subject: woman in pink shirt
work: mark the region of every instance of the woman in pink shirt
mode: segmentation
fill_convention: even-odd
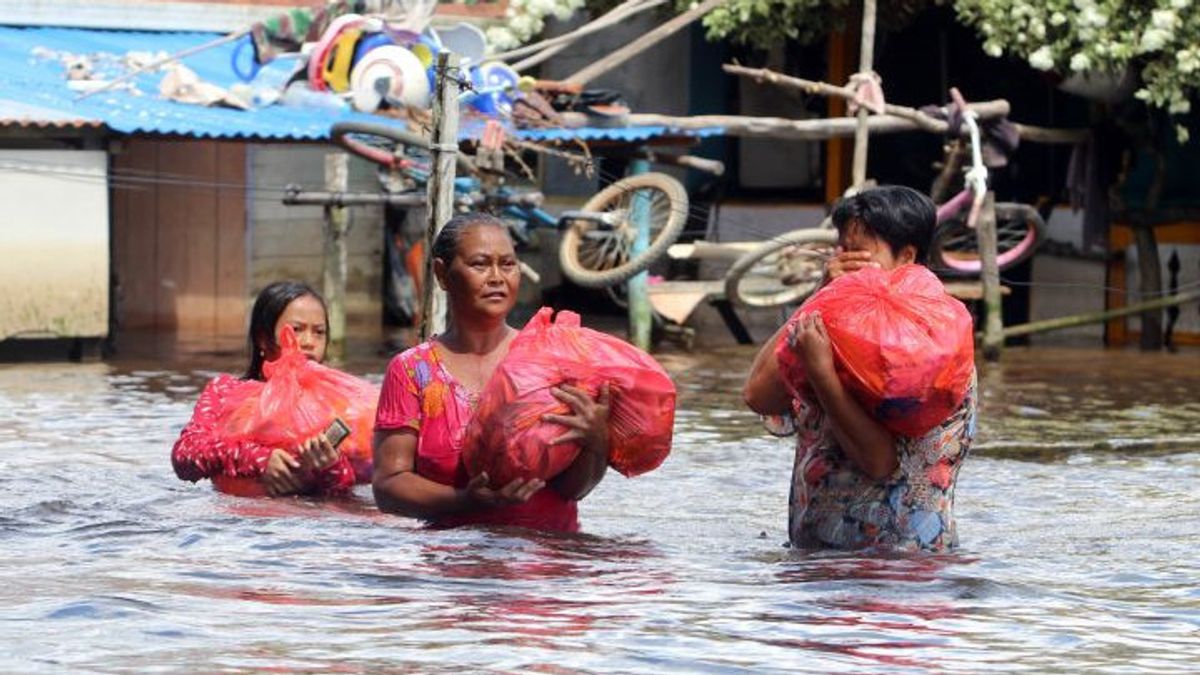
[[[422,519],[440,527],[474,524],[510,525],[544,530],[573,532],[579,530],[576,503],[598,484],[607,469],[609,404],[606,392],[594,401],[581,390],[565,385],[553,393],[572,409],[573,415],[549,415],[546,419],[571,429],[555,442],[581,441],[582,451],[569,468],[549,481],[516,479],[506,485],[490,488],[486,474],[469,479],[460,461],[466,427],[477,408],[479,394],[518,331],[505,322],[516,301],[520,272],[513,245],[504,224],[485,214],[458,215],[444,226],[433,246],[435,278],[447,295],[449,311],[447,331],[396,356],[388,366],[377,411],[373,485],[377,504],[384,511]]]
[[[178,478],[194,482],[208,477],[219,490],[245,496],[307,494],[329,495],[349,492],[356,480],[356,470],[348,458],[337,451],[320,434],[295,448],[274,448],[247,441],[228,441],[218,428],[218,414],[227,396],[245,379],[263,380],[263,363],[275,358],[279,353],[278,335],[286,324],[293,328],[301,349],[310,360],[324,361],[327,343],[328,320],[325,302],[316,291],[301,282],[283,281],[270,284],[259,293],[252,310],[249,333],[251,360],[243,379],[229,375],[220,375],[210,382],[201,393],[193,414],[172,450],[172,463]]]

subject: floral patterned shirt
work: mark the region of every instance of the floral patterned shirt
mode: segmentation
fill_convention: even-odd
[[[892,476],[878,482],[861,472],[838,446],[825,411],[815,402],[795,397],[791,415],[766,418],[768,430],[777,435],[798,434],[789,505],[789,536],[793,545],[804,547],[825,547],[852,549],[876,547],[898,549],[941,551],[957,546],[957,532],[953,512],[954,490],[959,470],[968,453],[976,432],[976,379],[974,374],[965,400],[948,419],[919,438],[895,436],[898,466]]]
[[[378,431],[409,431],[417,436],[416,473],[435,482],[458,488],[464,487],[469,479],[460,460],[467,427],[477,408],[477,394],[459,383],[445,367],[435,345],[437,339],[431,339],[395,356],[389,365],[382,387],[375,425]],[[553,531],[576,532],[579,528],[576,502],[564,499],[549,486],[535,493],[526,503],[493,508],[439,519],[433,524],[441,528],[470,524],[506,525]]]

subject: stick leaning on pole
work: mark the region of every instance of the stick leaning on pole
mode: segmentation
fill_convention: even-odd
[[[619,66],[630,59],[674,34],[713,10],[727,3],[730,0],[706,0],[703,3],[675,17],[601,59],[589,65],[564,79],[565,81],[585,84]]]

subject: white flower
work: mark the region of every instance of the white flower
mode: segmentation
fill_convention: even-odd
[[[1181,96],[1179,97],[1173,98],[1168,108],[1168,112],[1173,115],[1183,115],[1189,113],[1191,108],[1191,104],[1189,100]]]
[[[1079,19],[1081,24],[1091,26],[1102,27],[1108,24],[1108,17],[1104,14],[1100,12],[1094,7],[1089,7],[1081,12]]]
[[[1067,22],[1067,18],[1065,14],[1060,11],[1055,11],[1051,16],[1049,20],[1052,26],[1061,26]]]
[[[983,46],[983,50],[989,57],[998,58],[1004,53],[1001,46],[998,42],[990,41],[986,41]]]
[[[1070,61],[1069,66],[1071,70],[1076,72],[1087,71],[1091,66],[1091,60],[1085,53],[1078,53],[1073,55]]]
[[[1184,9],[1188,8],[1191,4],[1191,0],[1171,0],[1170,6],[1174,9]]]
[[[1029,55],[1028,61],[1033,68],[1043,71],[1050,71],[1054,66],[1054,60],[1050,47],[1044,45]]]
[[[1187,143],[1190,137],[1189,130],[1184,126],[1176,124],[1175,129],[1178,143],[1182,145]]]
[[[1169,32],[1173,31],[1179,22],[1179,18],[1177,14],[1169,9],[1163,10],[1156,10],[1151,13],[1151,25],[1155,28]]]
[[[1151,27],[1146,29],[1141,38],[1139,45],[1139,50],[1143,53],[1153,52],[1161,49],[1167,44],[1171,37],[1170,32]]]
[[[1200,69],[1200,51],[1195,47],[1186,49],[1176,52],[1177,67],[1179,71],[1184,74],[1190,74]]]

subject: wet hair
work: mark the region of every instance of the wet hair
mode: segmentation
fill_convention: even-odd
[[[248,334],[251,360],[243,379],[263,380],[262,368],[266,358],[265,352],[269,353],[278,349],[275,327],[279,319],[290,303],[301,297],[310,296],[316,299],[324,310],[326,327],[329,322],[328,311],[324,298],[310,286],[300,281],[279,281],[266,286],[258,295],[252,309]]]
[[[490,226],[500,228],[508,237],[508,230],[504,223],[494,216],[479,212],[469,212],[456,215],[446,222],[435,239],[432,249],[433,257],[449,267],[457,253],[462,236],[470,228],[480,226]]]
[[[849,227],[856,222],[870,235],[887,243],[895,256],[906,246],[912,245],[916,252],[916,262],[925,264],[930,247],[936,222],[936,207],[927,196],[911,188],[897,185],[887,185],[865,190],[840,200],[833,207],[831,218],[841,237],[845,236]]]

